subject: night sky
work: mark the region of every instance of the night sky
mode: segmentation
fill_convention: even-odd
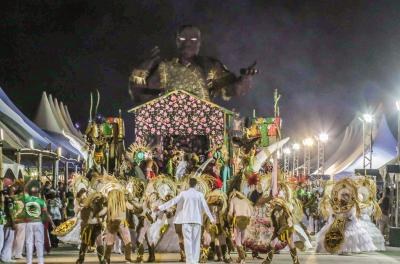
[[[201,28],[203,41],[201,54],[217,58],[235,72],[257,60],[260,73],[254,80],[254,89],[247,96],[222,104],[229,108],[234,108],[244,115],[250,115],[254,107],[260,115],[272,115],[273,89],[277,88],[282,93],[281,114],[284,121],[284,132],[292,136],[301,136],[324,130],[334,134],[343,129],[355,115],[382,101],[391,120],[394,116],[394,99],[400,96],[400,1],[264,1],[150,1],[73,1],[50,0],[22,1],[3,2],[0,11],[0,85],[11,98],[29,117],[33,118],[43,90],[47,91],[67,104],[74,119],[84,124],[88,119],[90,91],[99,90],[102,96],[100,110],[105,115],[116,115],[120,107],[124,111],[133,106],[127,91],[128,77],[132,68],[142,60],[153,46],[158,45],[164,57],[168,58],[175,54],[174,32],[180,24],[195,24]],[[125,122],[130,121],[128,114]]]

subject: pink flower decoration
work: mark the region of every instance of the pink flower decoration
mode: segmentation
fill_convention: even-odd
[[[188,133],[191,133],[192,132],[192,128],[189,127],[187,130]]]
[[[176,101],[176,99],[177,99],[175,95],[172,95],[171,97],[171,101]]]
[[[151,128],[151,132],[153,135],[156,131],[155,128]]]
[[[205,123],[206,122],[206,118],[204,117],[202,118],[201,118],[200,122]]]
[[[160,131],[157,131],[156,134],[159,135],[161,134]]]
[[[207,127],[206,130],[205,130],[207,134],[210,133],[210,128]]]
[[[169,128],[169,133],[173,133],[174,131],[174,129],[173,128]]]

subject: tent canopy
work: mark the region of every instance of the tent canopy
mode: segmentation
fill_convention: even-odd
[[[335,176],[339,178],[346,175],[354,174],[354,170],[363,168],[363,133],[362,122],[356,117],[350,124],[339,138],[341,139],[339,146],[337,149],[326,162],[326,174]],[[390,130],[385,116],[382,112],[380,106],[374,115],[375,117],[374,127],[372,135],[373,139],[372,151],[372,169],[378,169],[396,157],[397,154],[396,149],[397,142]]]

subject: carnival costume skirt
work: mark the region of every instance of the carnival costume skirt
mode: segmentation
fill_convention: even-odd
[[[76,245],[80,245],[81,241],[80,237],[81,229],[81,220],[79,219],[73,219],[75,218],[68,220],[69,221],[73,220],[77,222],[74,225],[66,234],[62,235],[58,235],[57,238],[61,241],[66,244]],[[63,225],[65,223],[64,221]]]
[[[379,252],[380,251],[385,251],[385,240],[381,232],[380,231],[372,221],[370,220],[369,216],[362,216],[360,220],[360,223],[362,226],[368,233],[372,239],[373,243]]]
[[[366,252],[371,252],[377,250],[368,232],[362,225],[358,219],[355,219],[347,221],[344,232],[344,240],[337,253],[340,254],[346,254]],[[316,252],[328,252],[325,248],[325,236],[327,232],[328,232],[333,221],[331,219],[320,231],[317,235],[317,245]]]

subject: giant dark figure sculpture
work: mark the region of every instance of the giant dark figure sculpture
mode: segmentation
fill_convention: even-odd
[[[226,100],[233,96],[244,95],[251,87],[252,76],[259,71],[255,68],[255,63],[251,66],[240,71],[241,75],[238,77],[232,73],[218,60],[208,57],[200,56],[199,52],[201,44],[201,35],[200,31],[197,27],[190,25],[185,25],[180,27],[176,35],[176,41],[178,52],[178,57],[168,60],[160,61],[159,48],[155,47],[151,52],[150,58],[145,61],[132,71],[130,78],[130,86],[129,93],[134,99],[145,100],[143,96],[147,94],[155,94],[176,89],[184,90],[202,99],[209,100],[219,95]]]

